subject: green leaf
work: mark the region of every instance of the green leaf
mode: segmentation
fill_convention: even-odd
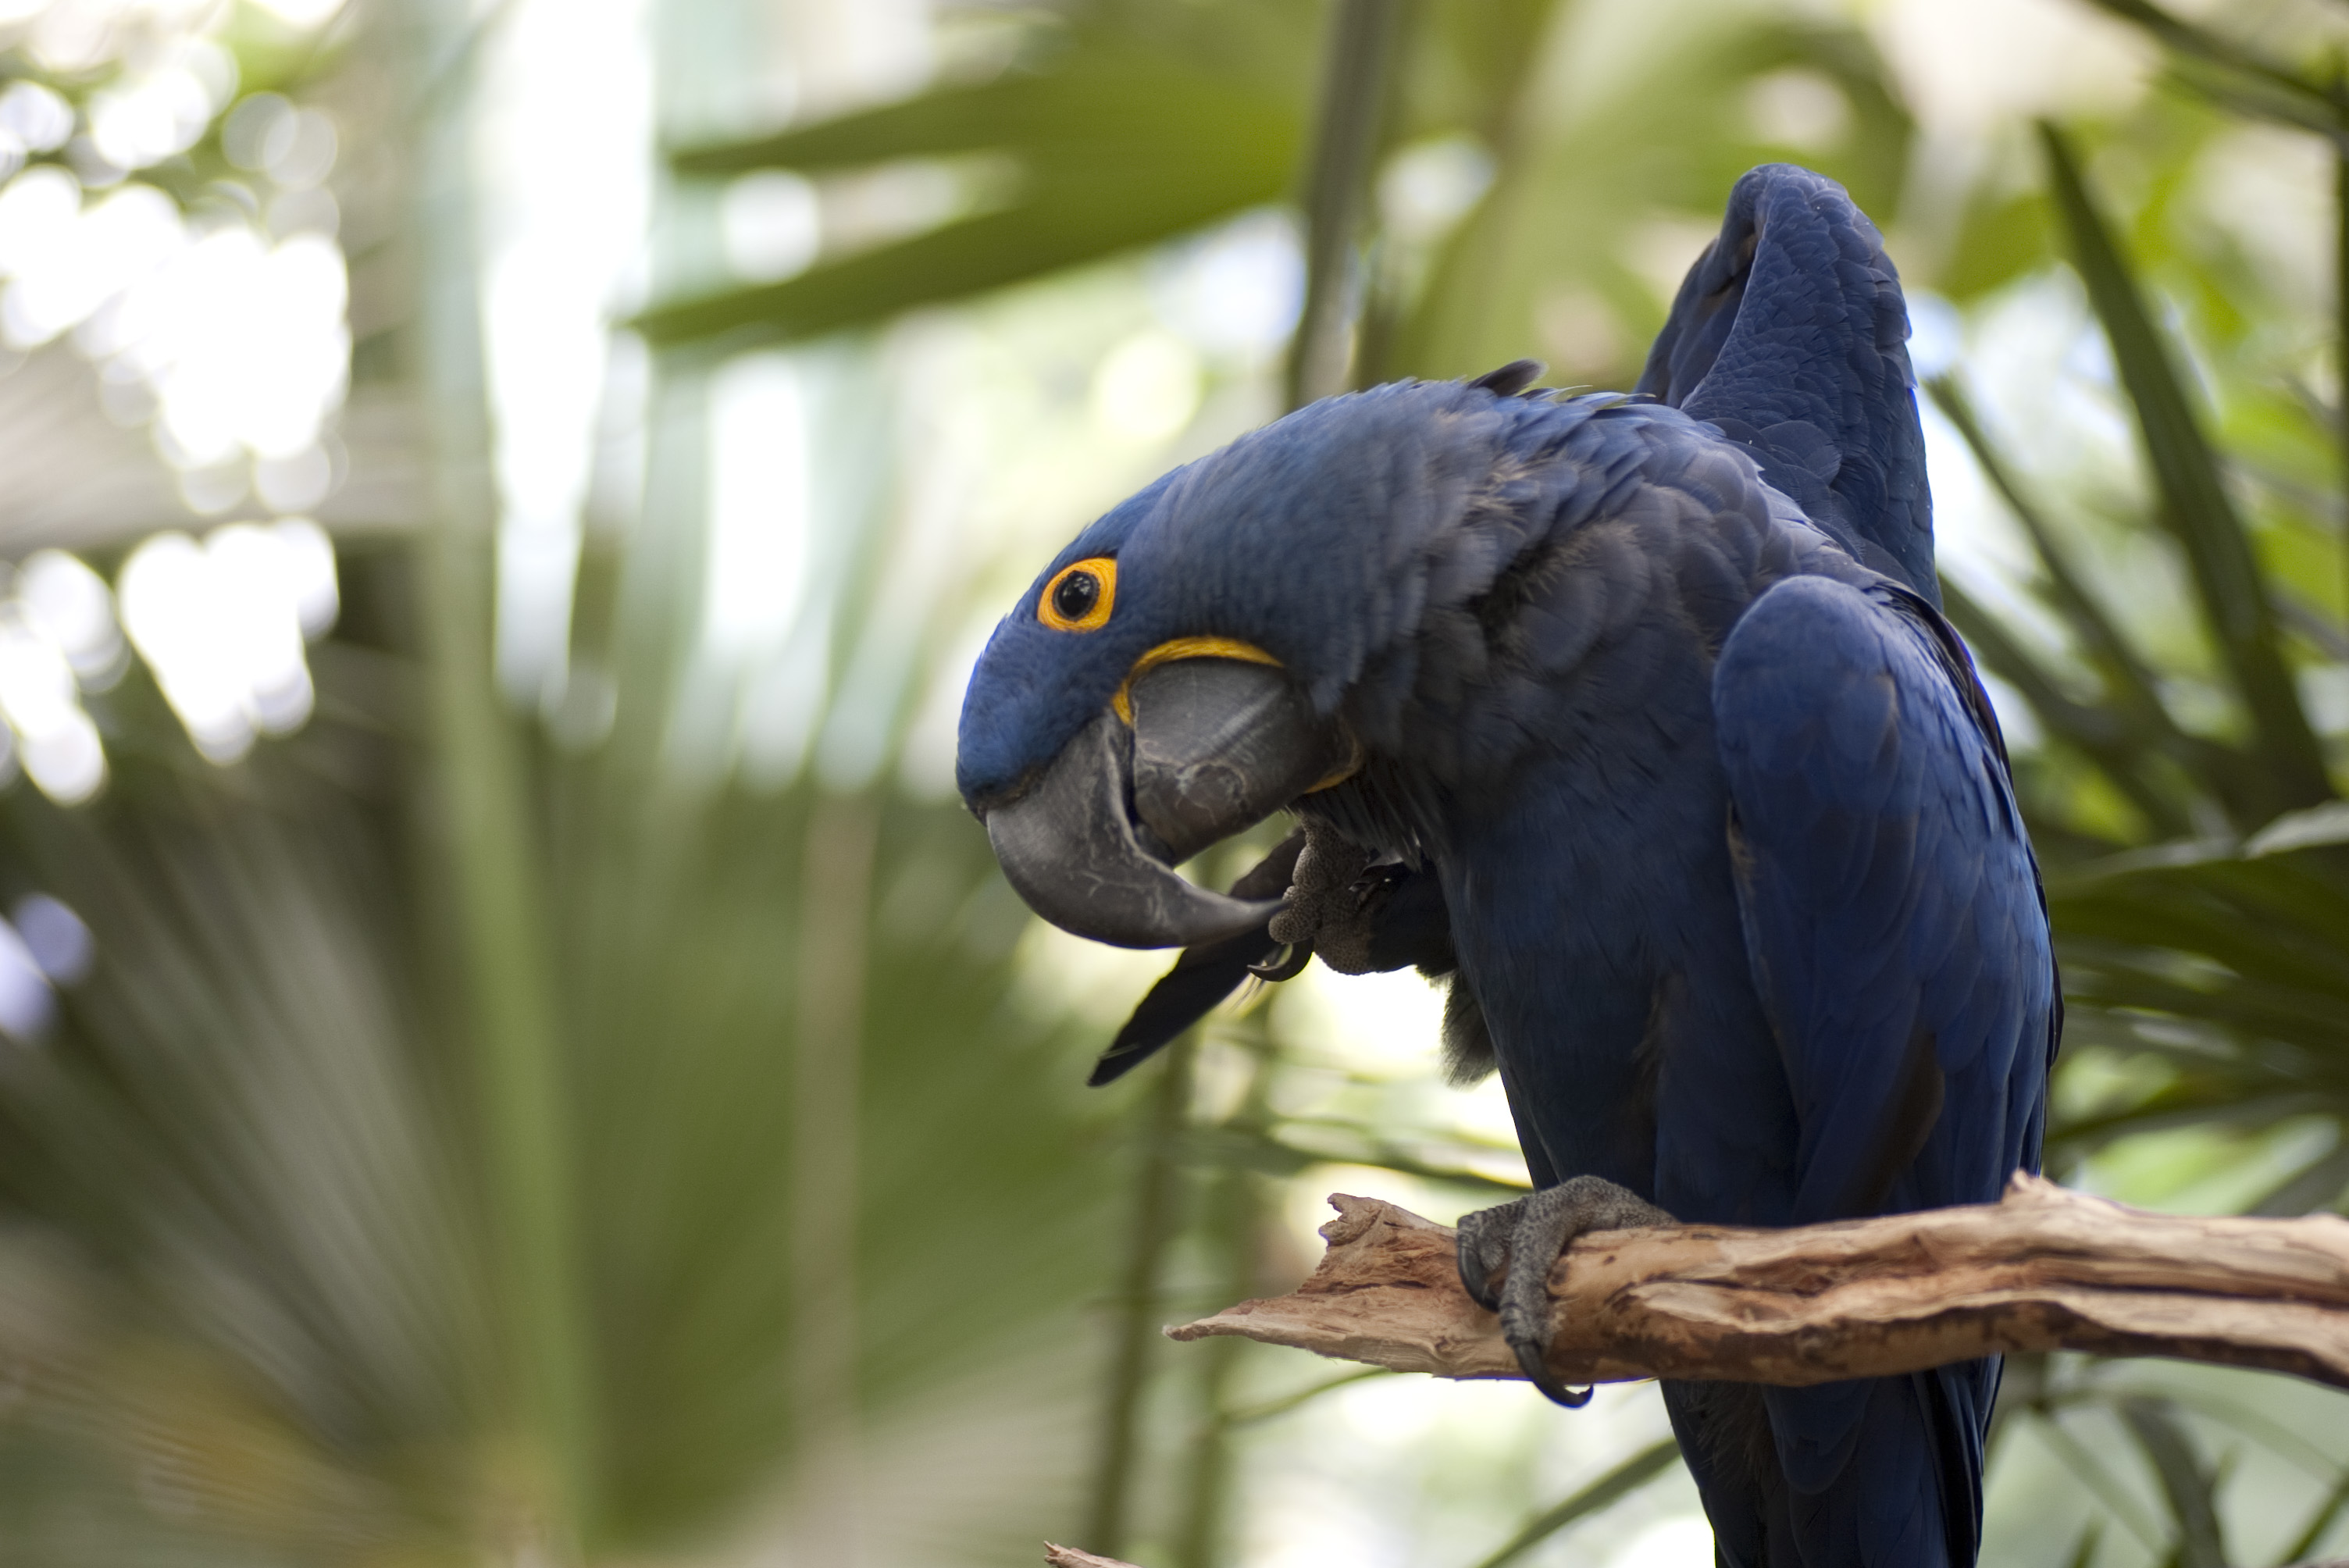
[[[2224,753],[2206,743],[2191,742],[2179,731],[2160,699],[2152,675],[2076,572],[2042,510],[2026,495],[2007,464],[1990,443],[1959,383],[1944,376],[1928,383],[1928,393],[1966,443],[1977,464],[2027,533],[2041,562],[2052,600],[2105,686],[2125,732],[2139,748],[2166,752],[2203,775],[2214,792],[2223,793]]]
[[[301,812],[224,809],[209,779],[178,783],[129,769],[100,811],[66,814],[16,791],[5,813],[8,865],[80,911],[98,940],[101,965],[71,995],[65,1026],[38,1056],[20,1061],[0,1100],[5,1132],[0,1182],[20,1223],[37,1217],[78,1238],[98,1316],[119,1315],[150,1343],[66,1393],[85,1428],[151,1453],[225,1439],[233,1428],[282,1450],[285,1460],[243,1475],[233,1459],[181,1473],[183,1506],[193,1523],[218,1531],[259,1519],[282,1540],[320,1549],[353,1526],[419,1547],[435,1535],[433,1488],[421,1470],[399,1471],[396,1450],[430,1469],[461,1470],[478,1451],[506,1370],[488,1319],[483,1227],[460,1132],[440,1115],[462,1068],[423,1048],[419,976],[400,959],[400,891],[361,811],[262,762],[252,769],[258,791]]]
[[[2328,1496],[2321,1501],[2292,1543],[2277,1560],[2281,1564],[2298,1563],[2312,1553],[2349,1506],[2349,1470],[2344,1470]]]
[[[1002,154],[1019,170],[1009,205],[874,251],[824,263],[792,280],[656,305],[634,324],[656,345],[673,346],[728,334],[743,342],[789,340],[879,322],[902,311],[1017,284],[1160,241],[1287,194],[1294,176],[1302,128],[1293,105],[1182,65],[1121,54],[1079,52],[1050,74],[948,90],[752,142],[680,152],[675,162],[683,174],[719,174],[774,166],[822,170],[908,158]]]
[[[1493,77],[1488,108],[1475,127],[1495,160],[1492,184],[1433,258],[1425,286],[1407,304],[1378,375],[1442,377],[1477,374],[1527,353],[1548,354],[1561,379],[1621,387],[1635,377],[1665,308],[1651,280],[1627,258],[1651,248],[1659,216],[1691,232],[1718,225],[1726,191],[1754,164],[1791,156],[1844,182],[1864,207],[1883,214],[1896,202],[1910,129],[1864,32],[1847,26],[1804,26],[1691,0],[1658,0],[1626,12],[1560,5],[1552,19],[1520,11],[1522,25],[1549,22],[1520,44],[1521,72]],[[1753,80],[1786,68],[1826,78],[1852,118],[1848,135],[1835,148],[1805,151],[1763,141],[1743,110]],[[1576,88],[1560,94],[1557,61],[1574,57]]]
[[[2246,1212],[2253,1214],[2272,1217],[2295,1217],[2332,1208],[2349,1187],[2349,1145],[2339,1146],[2280,1183]]]
[[[1980,193],[1967,205],[1951,255],[1930,279],[1950,299],[1963,304],[1983,296],[2042,263],[2051,251],[2051,211],[2045,195],[2034,191],[2002,198]]]
[[[2161,1532],[2143,1511],[2135,1496],[2112,1475],[2094,1451],[2065,1428],[2055,1410],[2044,1411],[2035,1429],[2042,1441],[2054,1450],[2075,1477],[2095,1493],[2106,1511],[2147,1550],[2158,1553],[2164,1544]]]
[[[2323,86],[2209,29],[2178,17],[2147,0],[2090,0],[2101,9],[2142,29],[2170,50],[2186,81],[2240,111],[2341,138],[2349,117],[2349,100],[2337,87]]]
[[[2349,996],[2349,973],[2343,933],[2349,930],[2349,899],[2314,867],[2292,863],[2321,851],[2303,851],[2256,860],[2215,860],[2203,864],[2134,870],[2106,877],[2089,872],[2050,878],[2050,911],[2063,911],[2058,929],[2068,938],[2088,936],[2204,954],[2240,975],[2322,995]]]
[[[2082,179],[2071,149],[2055,127],[2043,122],[2040,128],[2056,199],[2076,265],[2112,347],[2118,375],[2134,407],[2160,501],[2159,518],[2180,545],[2217,647],[2249,714],[2262,767],[2262,817],[2333,798],[2323,753],[2302,708],[2250,539],[2227,493],[2216,457],[2129,270]]]
[[[2215,1498],[2215,1477],[2206,1470],[2168,1400],[2135,1398],[2120,1402],[2117,1411],[2151,1463],[2176,1522],[2176,1557],[2179,1568],[2229,1568]]]

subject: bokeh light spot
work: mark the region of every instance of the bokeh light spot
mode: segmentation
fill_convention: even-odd
[[[1098,366],[1092,386],[1092,421],[1106,434],[1139,442],[1163,440],[1182,429],[1197,411],[1202,393],[1202,369],[1197,353],[1179,338],[1159,328],[1139,331],[1112,346]]]
[[[75,676],[62,650],[33,624],[21,601],[13,599],[0,607],[0,711],[15,732],[21,764],[41,791],[65,805],[88,799],[105,779],[103,749],[93,726],[80,707]]]
[[[76,557],[58,550],[44,550],[26,559],[20,570],[16,592],[35,626],[57,646],[78,680],[87,687],[106,681],[119,668],[124,646],[114,617],[112,597],[102,578]]]
[[[730,183],[721,201],[720,222],[723,249],[730,267],[740,277],[752,282],[776,281],[796,274],[815,260],[821,239],[821,221],[816,190],[809,181],[785,170],[766,170],[749,173]]]
[[[177,531],[149,539],[125,563],[118,587],[122,623],[200,752],[224,765],[243,758],[258,734],[287,734],[307,719],[316,698],[304,649],[305,642],[331,627],[337,603],[332,545],[321,529],[306,520],[290,519],[273,525],[233,523],[215,531],[203,544]]]
[[[39,83],[20,79],[0,93],[0,127],[15,136],[25,148],[33,151],[54,151],[70,139],[76,122],[75,111],[63,97]]]
[[[35,956],[15,927],[0,920],[0,1031],[21,1044],[37,1043],[54,1025],[57,1008],[54,992]]]
[[[59,899],[47,893],[36,892],[18,899],[11,913],[16,928],[26,950],[43,974],[58,987],[70,986],[87,976],[95,963],[96,944],[92,934],[76,912]]]

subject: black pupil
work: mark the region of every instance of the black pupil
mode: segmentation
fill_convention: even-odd
[[[1094,607],[1100,596],[1101,587],[1099,579],[1091,572],[1079,572],[1066,577],[1052,590],[1053,607],[1062,619],[1073,622],[1082,620]]]

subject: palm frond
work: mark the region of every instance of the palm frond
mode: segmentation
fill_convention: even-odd
[[[2067,139],[2053,125],[2040,127],[2055,200],[2075,263],[2111,346],[2120,379],[2139,425],[2145,455],[2161,501],[2156,515],[2181,548],[2209,629],[2240,696],[2257,740],[2262,817],[2333,798],[2324,761],[2283,656],[2275,613],[2251,542],[2221,477],[2219,460],[2128,267],[2089,192]]]

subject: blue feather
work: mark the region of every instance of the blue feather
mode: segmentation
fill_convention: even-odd
[[[1636,388],[1713,423],[1756,456],[1766,480],[1800,502],[1809,517],[1861,559],[1896,577],[1939,608],[1925,460],[1906,341],[1909,331],[1897,273],[1874,226],[1834,181],[1782,163],[1752,170],[1733,189],[1721,232],[1685,279]]]
[[[1829,181],[1776,167],[1740,181],[1721,239],[1692,274],[1641,385],[1660,400],[1516,395],[1516,384],[1404,383],[1318,403],[1169,475],[1094,523],[1040,574],[981,657],[964,711],[959,779],[975,804],[1015,789],[1101,711],[1140,652],[1177,635],[1234,636],[1269,651],[1364,748],[1361,771],[1296,803],[1302,815],[1435,879],[1459,995],[1481,1012],[1535,1182],[1599,1174],[1687,1220],[1780,1226],[1855,1213],[1994,1200],[2013,1170],[2035,1167],[2059,1007],[2044,910],[1994,720],[1961,646],[1934,609],[1930,511],[1898,283],[1873,230]],[[1728,1563],[1970,1563],[1979,1537],[1982,1444],[1998,1374],[1991,1361],[1809,1390],[1668,1385],[1667,1398]],[[1116,612],[1097,633],[1055,633],[1035,616],[1036,592],[1065,562],[1105,553],[1118,558]]]

